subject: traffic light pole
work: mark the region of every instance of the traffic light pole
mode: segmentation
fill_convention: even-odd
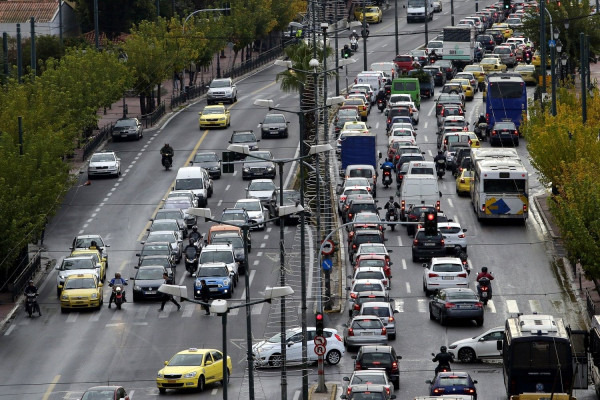
[[[318,368],[318,384],[315,392],[320,393],[327,393],[327,388],[325,384],[324,365],[324,356],[325,352],[316,350],[320,347],[326,347],[326,340],[324,340],[323,332],[324,324],[324,316],[320,311],[316,315],[316,327],[315,348],[315,352],[317,352],[318,358],[317,362]],[[321,339],[323,343],[321,344],[317,344],[317,340]]]

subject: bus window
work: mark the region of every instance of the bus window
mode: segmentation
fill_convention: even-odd
[[[485,179],[483,183],[484,183],[484,192],[489,193],[525,193],[526,185],[526,180],[508,179]]]
[[[502,82],[501,84],[495,83],[490,83],[490,91],[489,95],[494,98],[521,98],[523,94],[524,83],[518,82]]]

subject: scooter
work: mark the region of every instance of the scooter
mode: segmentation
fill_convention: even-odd
[[[120,310],[124,301],[124,288],[123,284],[118,283],[120,284],[115,284],[113,287],[114,301],[117,310]]]
[[[395,208],[397,207],[393,207],[389,209],[388,210],[386,214],[386,220],[389,221],[394,222],[398,221],[399,218],[397,209]],[[391,224],[390,226],[392,231],[394,231],[396,226],[395,224]]]
[[[526,52],[524,55],[524,59],[526,63],[527,64],[529,65],[532,61],[532,56],[530,52]]]
[[[382,112],[384,111],[386,107],[386,103],[383,100],[379,99],[381,100],[377,100],[377,106],[380,112]]]
[[[354,52],[358,51],[358,40],[356,38],[352,38],[350,41],[350,48],[352,52]]]
[[[489,299],[491,299],[491,292],[490,288],[491,282],[489,278],[484,277],[479,280],[478,285],[478,292],[480,301],[485,305],[487,305]]]
[[[37,302],[37,296],[39,296],[35,293],[26,293],[26,298],[25,307],[29,317],[32,318],[34,312],[37,312],[41,317],[41,311],[38,303]]]
[[[186,247],[185,252],[185,266],[186,270],[190,275],[191,276],[195,273],[198,267],[198,255],[199,251],[193,247]]]
[[[483,141],[486,141],[487,137],[487,132],[488,124],[483,122],[475,125],[474,132],[479,139]]]
[[[443,179],[443,178],[445,174],[446,167],[446,163],[445,160],[441,159],[438,159],[436,163],[436,169],[437,175],[439,179]]]
[[[387,188],[392,184],[392,181],[391,168],[384,168],[383,171],[382,179],[382,183],[386,189]]]
[[[162,165],[166,168],[164,169],[168,171],[171,168],[172,164],[172,155],[168,154],[162,157]]]

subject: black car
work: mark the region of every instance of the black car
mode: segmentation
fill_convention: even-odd
[[[228,143],[237,145],[248,146],[249,151],[254,151],[259,150],[258,143],[261,140],[256,138],[256,136],[252,130],[235,131],[235,129]],[[242,159],[246,156],[241,153],[235,152],[234,157],[237,161]]]
[[[111,133],[113,141],[116,141],[120,139],[126,139],[133,138],[137,141],[143,137],[143,130],[142,125],[137,118],[123,118],[118,120],[113,127]]]
[[[275,179],[276,175],[276,169],[275,164],[271,161],[267,161],[273,159],[273,156],[271,152],[267,150],[260,150],[258,151],[251,151],[247,157],[246,157],[242,166],[242,179],[265,178]]]
[[[439,231],[434,235],[427,235],[424,229],[421,229],[416,232],[412,247],[412,259],[414,263],[422,259],[430,259],[433,257],[442,257],[446,255],[446,250],[443,236]]]
[[[167,256],[172,259],[172,250],[170,242],[155,242],[153,243],[147,243],[143,245],[142,250],[135,255],[140,258],[138,260],[138,265],[141,265],[143,259],[147,256],[154,255],[158,255]]]
[[[170,277],[175,278],[176,274],[176,266],[173,259],[169,256],[161,255],[148,255],[143,257],[139,263],[139,267],[146,266],[161,266],[165,268],[167,272]]]
[[[289,123],[283,114],[267,114],[261,124],[261,138],[273,137],[288,138],[288,127]]]
[[[271,199],[266,206],[268,210],[269,214],[269,218],[276,218],[279,216],[280,198],[280,190],[278,189],[273,192]],[[300,200],[300,192],[296,190],[283,190],[283,205],[286,206],[299,204]],[[300,220],[300,213],[292,213],[284,216],[284,224],[298,224]],[[278,225],[280,224],[280,220],[278,219],[274,222]]]
[[[436,64],[432,65],[430,65],[423,68],[423,70],[428,71],[433,76],[435,85],[438,86],[443,86],[446,82],[446,75],[445,70],[441,69],[443,68]]]
[[[434,88],[435,84],[434,79],[434,73],[430,69],[424,70],[426,69],[414,69],[408,72],[408,76],[417,77],[419,80],[420,93],[421,97],[431,98],[434,94]],[[423,71],[427,73],[426,75],[422,73]]]
[[[447,80],[451,80],[457,72],[457,69],[454,65],[451,60],[437,60],[434,65],[444,68],[442,69],[446,72],[446,76]]]
[[[441,112],[443,107],[447,104],[455,104],[460,106],[464,109],[464,98],[460,94],[452,93],[441,93],[438,97],[436,101],[436,118]]]
[[[396,122],[401,122],[396,120],[395,121],[395,117],[401,116],[410,118],[410,123],[414,125],[414,121],[412,117],[412,111],[410,106],[396,106],[389,109],[385,112],[387,116],[386,125],[386,130],[390,130],[391,125]]]
[[[486,33],[492,36],[495,42],[495,45],[499,45],[503,43],[505,39],[503,31],[500,29],[495,29],[494,28],[487,30]]]
[[[470,146],[466,148],[458,148],[455,153],[454,158],[452,170],[453,174],[455,177],[460,173],[459,168],[461,168],[463,159],[468,158],[470,159],[471,150]]]
[[[516,147],[519,145],[519,132],[515,124],[511,121],[502,121],[500,122],[496,122],[490,132],[489,139],[491,145],[502,144],[508,142],[512,144]]]
[[[355,231],[350,245],[348,250],[349,254],[350,261],[354,261],[354,256],[360,244],[367,243],[379,243],[383,244],[385,240],[382,231],[378,229],[363,229]]]
[[[137,270],[135,276],[130,278],[132,280],[133,292],[133,301],[136,302],[145,299],[160,299],[164,296],[158,292],[158,289],[164,282],[163,274],[168,271],[163,266],[142,266],[140,267],[135,267]]]
[[[194,157],[190,164],[199,166],[205,169],[209,174],[212,179],[221,179],[221,161],[218,156],[216,152],[210,151],[199,151]]]
[[[398,390],[400,385],[400,372],[398,362],[402,357],[397,355],[394,348],[391,346],[383,346],[368,345],[364,346],[361,346],[356,356],[351,356],[354,360],[354,370],[385,369],[389,378],[392,382],[395,390]]]
[[[489,34],[481,34],[476,37],[476,41],[477,41],[482,44],[486,52],[491,52],[494,48],[496,46],[496,42],[493,36]]]
[[[366,211],[372,212],[378,214],[378,208],[376,204],[376,200],[372,199],[359,199],[353,200],[348,204],[348,208],[345,213],[344,218],[344,223],[351,222],[355,214],[359,212]]]
[[[435,206],[431,205],[413,205],[407,210],[406,215],[406,221],[415,223],[420,221],[422,215],[427,213],[436,212]],[[406,226],[408,235],[413,236],[416,231],[416,224],[407,224]]]

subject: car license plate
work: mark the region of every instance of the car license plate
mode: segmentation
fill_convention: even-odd
[[[365,336],[372,335],[375,333],[371,332],[362,332],[362,334],[360,335]]]
[[[210,288],[210,291],[213,292],[217,292],[218,290],[218,288]]]
[[[426,246],[430,247],[435,246],[435,243],[431,242],[428,242],[424,243],[424,246]]]
[[[457,308],[462,309],[470,309],[473,307],[470,305],[457,305]]]
[[[488,293],[484,291],[482,291],[481,296],[482,298],[486,298],[488,297]]]
[[[454,277],[452,276],[443,276],[442,279],[445,280],[453,280]]]
[[[166,382],[171,383],[173,384],[176,383],[176,380],[171,380],[171,379]]]
[[[149,295],[156,294],[156,291],[145,291],[144,293]]]
[[[121,136],[122,137],[127,137],[127,134],[126,133],[122,133]]]

